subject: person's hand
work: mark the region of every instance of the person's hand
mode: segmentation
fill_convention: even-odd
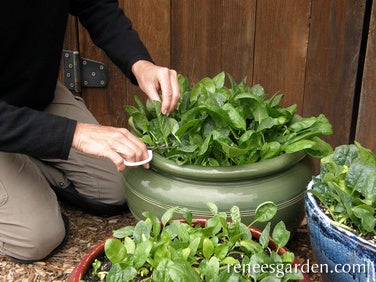
[[[168,114],[172,112],[175,108],[178,102],[180,97],[180,93],[176,71],[168,68],[158,66],[148,61],[140,60],[132,65],[132,71],[136,78],[140,88],[153,101],[155,100],[160,101],[159,92],[163,93],[162,94],[162,101],[161,110],[163,114]]]
[[[84,153],[100,157],[104,157],[110,159],[116,166],[119,171],[123,171],[126,167],[123,160],[134,162],[145,160],[149,157],[145,144],[141,142],[138,138],[133,135],[125,128],[117,128],[108,126],[104,126],[92,124],[77,123],[72,144],[72,147],[77,150]],[[149,164],[145,164],[144,167],[149,169]]]

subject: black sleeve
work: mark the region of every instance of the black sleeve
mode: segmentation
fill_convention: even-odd
[[[34,157],[41,158],[54,158],[67,159],[68,157],[76,125],[76,121],[35,110],[25,107],[18,107],[12,106],[0,100],[0,151],[7,152],[13,152],[27,154]],[[46,140],[48,140],[48,146],[46,146]]]
[[[139,60],[147,60],[152,62],[150,55],[140,39],[138,34],[132,27],[131,21],[127,18],[119,7],[117,0],[72,0],[71,13],[77,16],[82,24],[88,31],[94,43],[99,47],[104,50],[109,57],[135,85],[137,82],[131,71],[132,65]]]

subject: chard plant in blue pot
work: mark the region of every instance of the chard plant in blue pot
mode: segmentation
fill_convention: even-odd
[[[320,174],[314,177],[308,187],[308,192],[305,196],[307,221],[313,252],[317,262],[322,266],[321,275],[324,281],[376,281],[376,232],[375,228],[376,218],[376,157],[374,153],[355,141],[355,144],[338,146],[333,153],[326,157],[321,159],[321,165]]]
[[[210,217],[206,209],[206,202],[214,202],[221,211],[227,211],[234,205],[239,207],[245,223],[249,223],[258,205],[266,201],[274,201],[279,209],[273,223],[283,220],[291,231],[295,229],[304,217],[304,191],[313,174],[314,167],[307,155],[321,157],[331,152],[332,148],[318,136],[327,136],[332,133],[331,125],[324,115],[304,118],[296,114],[297,108],[295,104],[285,108],[279,104],[284,95],[280,93],[270,97],[260,85],[247,86],[244,78],[240,83],[236,83],[231,76],[222,72],[212,78],[207,77],[192,85],[186,77],[179,75],[181,98],[174,112],[167,116],[161,114],[160,103],[147,101],[145,105],[136,97],[137,107],[127,105],[125,109],[130,115],[129,124],[133,132],[145,143],[155,149],[150,170],[141,167],[125,171],[125,189],[130,210],[137,219],[142,219],[143,211],[150,211],[159,216],[170,207],[177,205],[190,209],[195,217]]]

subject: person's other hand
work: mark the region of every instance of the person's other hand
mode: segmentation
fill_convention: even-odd
[[[77,123],[72,144],[72,147],[77,150],[84,153],[100,157],[104,157],[110,159],[116,166],[119,171],[123,171],[126,167],[124,163],[124,160],[135,162],[141,161],[147,159],[149,155],[145,144],[132,134],[126,128],[117,128],[108,126],[104,126],[92,124]],[[145,164],[144,167],[149,169],[149,164]]]
[[[162,94],[162,101],[161,110],[163,114],[168,114],[172,112],[175,108],[178,102],[180,97],[180,93],[176,71],[168,68],[158,66],[148,61],[140,60],[132,65],[132,71],[136,78],[140,88],[153,101],[155,100],[160,101],[159,92],[163,93]]]

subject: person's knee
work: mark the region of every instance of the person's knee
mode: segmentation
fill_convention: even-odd
[[[43,230],[39,229],[39,230],[32,233],[29,238],[32,247],[29,250],[29,257],[32,259],[38,259],[40,260],[45,258],[56,248],[62,243],[66,234],[66,231],[63,226],[59,226],[59,229],[55,228],[46,228],[45,226]]]
[[[5,254],[18,261],[27,263],[29,262],[42,260],[48,257],[63,242],[66,237],[66,233],[67,231],[65,226],[63,220],[56,222],[49,222],[43,221],[37,222],[32,226],[25,227],[20,234],[15,234],[12,240],[10,240],[4,244],[5,250]]]

